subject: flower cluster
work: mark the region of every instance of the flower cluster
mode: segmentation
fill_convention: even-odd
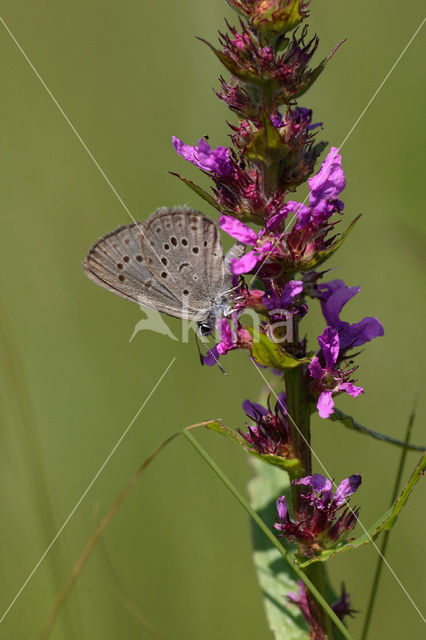
[[[249,448],[261,454],[270,454],[288,459],[294,457],[291,441],[291,432],[288,421],[285,400],[285,394],[280,393],[274,408],[266,408],[259,404],[246,400],[243,405],[246,414],[255,424],[251,426],[247,425],[247,433],[240,429],[238,431],[245,441]]]
[[[344,305],[355,295],[360,291],[360,287],[348,287],[342,280],[337,280],[327,283],[323,283],[318,287],[317,294],[320,299],[322,311],[328,326],[318,338],[320,349],[319,353],[313,358],[309,366],[310,375],[313,380],[311,386],[313,394],[318,398],[317,405],[320,417],[327,418],[333,413],[334,407],[333,395],[344,391],[355,398],[364,391],[361,387],[354,385],[351,377],[356,368],[347,363],[347,352],[368,342],[384,333],[382,325],[377,318],[371,317],[365,318],[358,323],[352,324],[342,321],[339,316]]]
[[[355,378],[354,350],[384,333],[378,318],[367,317],[353,324],[339,318],[343,307],[361,289],[347,286],[342,280],[322,281],[326,272],[318,270],[345,241],[355,222],[343,225],[345,207],[341,197],[346,181],[339,149],[332,146],[315,174],[315,165],[327,144],[316,140],[323,127],[309,109],[296,103],[323,71],[331,55],[314,66],[312,60],[318,46],[318,36],[308,36],[308,27],[301,24],[307,16],[308,0],[227,0],[242,18],[238,28],[228,24],[228,33],[220,33],[220,47],[209,46],[231,75],[229,81],[222,77],[217,95],[239,119],[231,128],[229,146],[210,147],[207,137],[190,146],[174,136],[173,145],[179,155],[199,168],[213,182],[210,194],[183,177],[187,184],[220,212],[219,227],[244,249],[225,262],[234,278],[234,293],[224,316],[217,320],[219,340],[202,360],[212,366],[229,351],[246,348],[257,366],[267,367],[284,378],[287,395],[280,393],[273,408],[246,401],[243,406],[250,421],[245,430],[238,430],[243,445],[256,456],[273,463],[270,455],[291,460],[299,466],[279,464],[292,472],[292,505],[282,495],[277,501],[278,516],[274,527],[280,537],[297,542],[299,553],[311,558],[342,540],[355,527],[358,511],[347,506],[347,499],[360,487],[361,475],[354,474],[342,481],[333,494],[331,481],[318,474],[311,474],[310,430],[309,419],[315,403],[321,419],[332,416],[336,396],[342,392],[357,398],[364,391]],[[312,301],[319,301],[326,326],[313,345],[300,336],[299,326]],[[303,586],[298,595],[292,594],[288,599],[299,606],[311,629],[311,638],[323,638],[320,619],[309,605],[309,596]],[[333,609],[340,619],[353,613],[345,589]],[[258,319],[257,329],[245,327],[243,311],[253,309]],[[308,180],[309,192],[303,203],[294,198],[296,188]],[[290,367],[298,371],[298,376],[289,376]],[[286,332],[273,330],[285,324]],[[249,288],[256,278],[256,289]]]
[[[213,348],[208,351],[207,355],[202,357],[204,365],[212,366],[218,363],[219,357],[235,349],[249,349],[252,344],[252,338],[248,330],[241,325],[238,319],[238,311],[230,319],[226,318],[218,319],[217,323],[217,327],[220,337],[220,341]]]
[[[358,509],[354,510],[347,505],[348,498],[357,490],[361,483],[361,475],[353,474],[341,482],[333,495],[331,481],[319,474],[315,474],[292,481],[293,486],[301,487],[304,492],[300,492],[298,509],[294,521],[290,516],[285,495],[277,499],[277,507],[278,519],[274,526],[281,536],[289,540],[295,539],[302,546],[304,555],[311,556],[324,549],[334,545],[354,527],[357,521]]]

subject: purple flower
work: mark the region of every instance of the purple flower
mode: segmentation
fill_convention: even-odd
[[[311,124],[312,118],[312,111],[313,110],[301,107],[295,107],[294,109],[289,111],[285,119],[282,114],[277,111],[271,116],[271,122],[276,128],[280,128],[290,124],[291,125],[289,133],[291,133],[291,137],[293,138],[297,137],[300,131],[303,130],[310,131],[318,127],[323,126],[321,122]]]
[[[284,537],[290,540],[294,539],[305,546],[304,551],[306,556],[311,556],[320,551],[334,545],[349,531],[356,525],[358,510],[353,510],[347,506],[347,500],[357,490],[361,483],[361,474],[353,474],[341,482],[333,495],[331,482],[319,473],[292,481],[293,486],[299,486],[308,488],[299,495],[299,506],[296,520],[292,520],[289,514],[285,495],[278,498],[276,505],[278,517],[273,527],[280,532],[280,537]]]
[[[270,117],[271,121],[274,126],[274,127],[279,128],[283,126],[284,124],[284,119],[282,115],[278,111]]]
[[[303,228],[307,226],[311,219],[311,210],[305,205],[296,201],[288,201],[282,210],[283,217],[287,217],[289,213],[293,213],[296,217],[296,221],[295,228]]]
[[[250,348],[252,344],[252,338],[249,332],[245,328],[241,326],[237,318],[237,314],[235,314],[235,318],[231,320],[234,326],[231,327],[229,318],[218,319],[216,325],[218,331],[220,336],[220,341],[202,357],[203,364],[210,366],[217,364],[219,357],[224,355],[232,350],[242,348]]]
[[[344,188],[346,184],[345,176],[341,164],[341,158],[337,148],[332,147],[330,151],[317,174],[309,180],[310,193],[309,198],[309,207],[301,203],[294,201],[287,202],[283,208],[281,214],[282,218],[287,217],[289,213],[293,213],[296,218],[295,229],[302,229],[309,225],[316,228],[324,225],[333,213],[339,213],[343,210],[344,206],[343,202],[336,197]]]
[[[287,458],[294,457],[291,442],[291,432],[287,417],[287,412],[285,400],[285,394],[280,393],[274,409],[269,408],[265,408],[261,405],[251,402],[247,400],[243,403],[243,407],[248,417],[256,423],[253,426],[247,425],[248,431],[237,430],[244,439],[247,444],[249,449],[252,449],[262,454],[270,454]]]
[[[310,375],[317,382],[314,386],[314,390],[319,393],[317,407],[321,418],[327,418],[334,412],[334,405],[333,394],[344,391],[355,398],[363,392],[362,388],[354,385],[348,379],[355,369],[345,370],[340,369],[337,367],[340,351],[340,343],[338,330],[328,326],[318,338],[321,349],[320,355],[313,358],[309,366]]]
[[[351,607],[350,600],[350,594],[346,590],[345,585],[342,581],[340,597],[332,606],[333,611],[334,611],[340,620],[343,620],[345,616],[353,617],[357,611]]]
[[[230,269],[232,273],[237,274],[247,273],[254,269],[257,264],[262,261],[273,251],[274,247],[272,243],[264,238],[264,232],[262,229],[258,234],[247,225],[236,219],[230,216],[222,215],[219,220],[219,224],[224,231],[236,239],[244,244],[254,246],[253,250],[249,251],[239,259],[232,259],[230,265]]]
[[[220,146],[214,149],[212,149],[204,138],[199,139],[198,146],[187,145],[173,135],[173,145],[177,153],[190,162],[204,171],[212,173],[221,176],[230,176],[232,169],[232,164],[229,155],[229,148]]]
[[[319,213],[323,213],[329,216],[337,210],[340,211],[343,209],[343,203],[335,197],[342,192],[346,185],[345,177],[341,163],[341,156],[338,148],[332,147],[321,167],[318,173],[313,177],[309,179],[310,196],[309,201],[311,209]]]
[[[371,340],[384,334],[383,327],[377,318],[373,317],[367,317],[355,324],[351,324],[340,319],[340,312],[345,304],[360,291],[360,287],[349,287],[341,280],[335,280],[328,283],[319,284],[318,289],[322,311],[327,324],[337,330],[339,334],[340,348],[341,352],[360,346]]]
[[[292,280],[286,284],[280,295],[279,295],[274,291],[268,292],[264,294],[262,301],[267,309],[271,311],[277,311],[282,309],[286,310],[293,304],[294,298],[301,294],[303,291],[303,281],[299,280],[298,281]]]

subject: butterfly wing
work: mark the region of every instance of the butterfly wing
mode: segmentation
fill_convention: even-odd
[[[182,317],[182,303],[150,270],[145,263],[141,250],[141,241],[144,230],[144,223],[137,223],[118,227],[113,231],[105,235],[92,246],[83,263],[83,270],[89,278],[100,286],[132,302],[146,306],[175,317]],[[188,314],[190,320],[194,316],[194,312],[189,309]]]
[[[218,294],[223,289],[224,275],[223,252],[220,238],[216,224],[200,212],[184,208],[162,208],[153,213],[145,223],[141,247],[145,261],[149,268],[176,298],[183,299],[190,308],[198,311],[198,319],[204,319],[209,315],[212,305]]]

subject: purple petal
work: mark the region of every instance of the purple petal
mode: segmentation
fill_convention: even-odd
[[[331,481],[320,474],[312,474],[314,475],[307,476],[293,482],[293,484],[298,485],[304,485],[311,486],[317,493],[321,493],[325,499],[331,499],[332,491],[332,485]]]
[[[272,311],[278,309],[280,305],[281,301],[278,295],[273,291],[267,291],[269,292],[265,292],[262,298],[262,302],[267,309]]]
[[[361,476],[358,472],[358,474],[354,474],[343,480],[339,485],[334,495],[333,502],[335,506],[339,506],[343,504],[352,494],[356,492],[359,487],[361,483]]]
[[[323,374],[323,369],[317,356],[315,356],[312,360],[309,365],[310,376],[316,379],[321,379]]]
[[[326,211],[329,206],[329,201],[336,198],[346,186],[345,176],[341,164],[341,158],[338,148],[332,147],[329,153],[323,163],[320,170],[314,177],[309,179],[310,197],[310,207],[318,211]]]
[[[230,216],[221,215],[219,222],[220,227],[228,234],[244,244],[255,245],[257,241],[258,237],[255,231],[250,228],[250,227],[239,220]]]
[[[344,305],[360,291],[360,287],[348,287],[341,279],[328,283],[333,290],[329,295],[325,305],[322,304],[323,314],[328,324],[336,328],[340,328],[344,324],[339,317],[342,309]]]
[[[274,127],[279,128],[283,126],[284,124],[284,120],[282,115],[277,111],[274,115],[272,115],[270,119]]]
[[[232,349],[234,345],[233,340],[232,331],[228,321],[228,319],[224,318],[218,322],[218,328],[221,338],[221,342],[217,346],[218,353],[221,355],[225,355],[228,351]]]
[[[329,325],[339,330],[340,347],[341,351],[360,346],[373,339],[384,334],[383,327],[377,318],[371,317],[365,318],[358,323],[350,324],[340,319],[340,312],[345,304],[360,291],[360,287],[349,287],[341,280],[336,280],[319,285],[320,298],[323,315]]]
[[[318,288],[319,296],[321,300],[321,304],[325,304],[331,295],[336,291],[342,287],[346,286],[343,280],[339,279],[336,279],[328,282],[319,283]]]
[[[198,152],[200,167],[218,174],[218,175],[225,176],[231,174],[232,167],[229,156],[229,148],[221,146],[211,149],[207,142],[203,139],[200,139],[198,145]]]
[[[205,171],[212,172],[222,176],[226,176],[230,174],[232,170],[232,165],[229,156],[229,149],[225,147],[218,147],[213,150],[203,138],[198,141],[198,146],[185,145],[181,140],[173,135],[172,141],[176,152],[188,161]]]
[[[323,352],[326,363],[327,369],[333,370],[336,363],[339,354],[340,346],[339,335],[336,329],[331,328],[333,327],[328,326],[318,338],[318,342]]]
[[[284,308],[288,307],[292,302],[294,297],[295,297],[303,292],[303,281],[296,281],[292,280],[286,284],[283,291],[281,295],[281,302]]]
[[[259,419],[259,415],[263,416],[268,414],[268,410],[261,405],[257,403],[252,402],[247,399],[243,403],[243,409],[247,416],[251,418],[256,423]]]
[[[309,208],[303,204],[295,201],[289,201],[284,207],[282,211],[285,212],[285,216],[287,217],[288,213],[295,213],[297,220],[295,227],[298,229],[302,228],[307,225],[310,221],[311,217],[311,212]]]
[[[280,228],[280,226],[283,220],[287,218],[288,212],[285,207],[282,209],[276,214],[272,216],[267,220],[266,224],[266,228],[270,231],[275,231]]]
[[[216,345],[216,346],[209,350],[205,356],[201,356],[202,361],[204,365],[209,366],[213,366],[218,363],[219,356],[218,349],[218,345]]]
[[[254,251],[248,251],[242,258],[238,259],[232,259],[230,263],[230,269],[231,273],[235,274],[239,274],[248,273],[256,266],[261,257],[259,254]]]
[[[287,414],[286,394],[284,393],[286,392],[280,392],[277,397],[277,403],[282,411],[283,411],[283,413]]]
[[[288,509],[286,501],[285,496],[282,496],[277,499],[276,504],[276,505],[278,516],[281,521],[285,521],[288,511]]]
[[[342,390],[354,397],[356,397],[360,395],[364,391],[362,387],[357,386],[351,383],[344,383],[340,385],[340,390]]]
[[[384,330],[382,325],[378,319],[374,317],[367,317],[357,323],[351,324],[347,323],[343,323],[344,325],[340,332],[341,348],[346,350],[352,348],[363,345],[377,337],[380,337],[384,335]]]
[[[328,418],[334,411],[334,401],[332,397],[332,391],[323,391],[320,395],[318,399],[317,406],[318,411],[321,418]]]

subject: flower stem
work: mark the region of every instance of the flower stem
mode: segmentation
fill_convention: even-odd
[[[288,369],[285,374],[286,400],[287,404],[288,416],[290,422],[292,434],[292,441],[296,456],[300,460],[302,465],[300,477],[310,475],[312,471],[312,465],[310,443],[310,411],[307,399],[305,376],[305,371],[303,365],[294,368]]]

